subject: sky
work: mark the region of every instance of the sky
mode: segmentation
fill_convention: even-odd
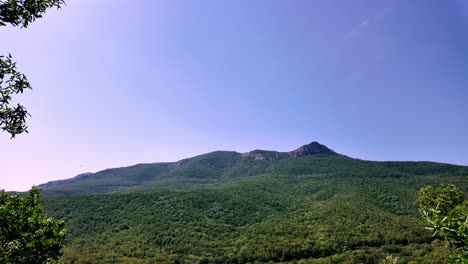
[[[315,140],[342,154],[368,160],[432,161],[468,165],[468,0],[390,0],[386,1],[288,0],[134,0],[69,0],[61,10],[50,10],[27,28],[0,27],[0,54],[12,54],[20,71],[26,74],[34,89],[14,99],[26,107],[33,116],[28,120],[29,134],[21,134],[11,141],[8,134],[0,132],[0,189],[24,191],[33,186],[53,180],[69,178],[81,173],[142,163],[173,161],[217,150],[249,151],[255,149],[290,151]]]

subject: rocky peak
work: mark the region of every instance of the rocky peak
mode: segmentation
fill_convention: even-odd
[[[327,147],[326,146],[314,141],[314,142],[311,143],[307,145],[302,146],[299,148],[295,150],[288,153],[288,156],[295,157],[301,157],[313,155],[317,154],[340,155],[335,152]]]
[[[303,146],[293,151],[287,152],[270,151],[262,150],[255,150],[242,154],[242,157],[250,159],[257,161],[273,161],[281,159],[287,157],[302,157],[314,155],[318,154],[335,155],[340,155],[327,147],[315,141],[311,143]]]

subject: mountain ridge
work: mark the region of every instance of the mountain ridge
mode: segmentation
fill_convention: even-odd
[[[144,191],[182,189],[192,188],[198,186],[206,186],[266,174],[304,175],[315,174],[365,175],[370,172],[385,177],[400,175],[417,174],[424,175],[428,172],[443,173],[454,173],[459,171],[463,175],[468,175],[468,167],[428,162],[378,162],[355,159],[338,153],[315,141],[288,152],[269,151],[259,149],[244,153],[232,151],[216,151],[173,162],[151,163],[138,164],[126,167],[106,169],[95,173],[84,173],[68,179],[48,182],[37,186],[42,189],[45,195],[64,195]]]
[[[79,174],[71,178],[47,182],[37,186],[44,190],[66,184],[70,184],[78,181],[87,179],[92,176],[99,173],[103,174],[108,173],[114,170],[133,168],[148,165],[167,164],[169,168],[178,168],[188,163],[192,160],[203,156],[215,153],[235,153],[246,159],[251,159],[255,161],[263,161],[261,160],[273,161],[288,157],[302,157],[320,154],[335,155],[343,156],[337,153],[325,146],[315,141],[314,141],[309,144],[304,145],[295,150],[287,152],[270,151],[257,149],[246,153],[241,153],[233,151],[215,151],[180,160],[175,162],[142,163],[124,167],[112,168],[105,169],[94,173],[88,172]]]

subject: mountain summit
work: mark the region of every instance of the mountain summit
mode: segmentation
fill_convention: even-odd
[[[304,145],[295,150],[288,152],[284,152],[261,150],[255,150],[242,154],[242,157],[252,159],[256,161],[266,160],[267,161],[273,161],[288,157],[303,157],[315,155],[320,154],[328,155],[343,156],[335,152],[324,145],[323,145],[315,141],[309,144]]]
[[[288,153],[288,156],[295,157],[300,157],[309,156],[317,154],[337,155],[341,155],[326,147],[326,146],[314,141],[314,142],[311,143],[307,145],[305,145],[295,150]]]

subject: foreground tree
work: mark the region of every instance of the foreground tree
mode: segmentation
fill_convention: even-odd
[[[40,190],[34,187],[25,197],[11,196],[4,191],[0,191],[0,263],[50,263],[61,255],[65,234],[64,223],[53,219],[45,215],[39,203]],[[0,56],[0,129],[10,134],[12,138],[21,133],[27,132],[26,119],[29,115],[25,107],[19,104],[12,106],[12,96],[22,93],[26,90],[32,88],[25,75],[18,71],[10,53],[8,56]],[[64,4],[64,0],[0,0],[0,27],[9,25],[14,27],[18,26],[26,27],[37,18],[41,18],[48,8],[54,7],[59,8]]]
[[[22,93],[26,89],[32,89],[25,75],[16,70],[16,63],[12,62],[11,54],[6,57],[0,55],[0,128],[10,134],[12,138],[21,133],[27,132],[26,117],[29,115],[27,111],[23,106],[19,104],[16,106],[10,107],[12,95]]]
[[[425,222],[429,225],[428,229],[432,231],[434,236],[444,239],[455,252],[452,261],[459,263],[468,263],[468,201],[464,200],[462,191],[458,190],[452,183],[447,185],[441,185],[435,188],[431,186],[426,186],[419,191],[418,198],[420,205],[420,211]]]
[[[16,70],[16,63],[12,61],[11,55],[7,56],[0,56],[0,129],[10,134],[12,138],[21,133],[27,132],[26,119],[29,115],[25,107],[19,104],[15,106],[11,106],[12,96],[23,92],[32,88],[25,75]],[[64,4],[64,0],[0,0],[0,26],[20,26],[26,28],[32,22],[38,18],[41,18],[48,8],[54,7],[59,8]]]
[[[40,190],[34,187],[26,196],[12,196],[4,191],[0,192],[0,263],[49,263],[60,258],[66,232],[63,221],[59,221],[47,216],[39,204]]]

